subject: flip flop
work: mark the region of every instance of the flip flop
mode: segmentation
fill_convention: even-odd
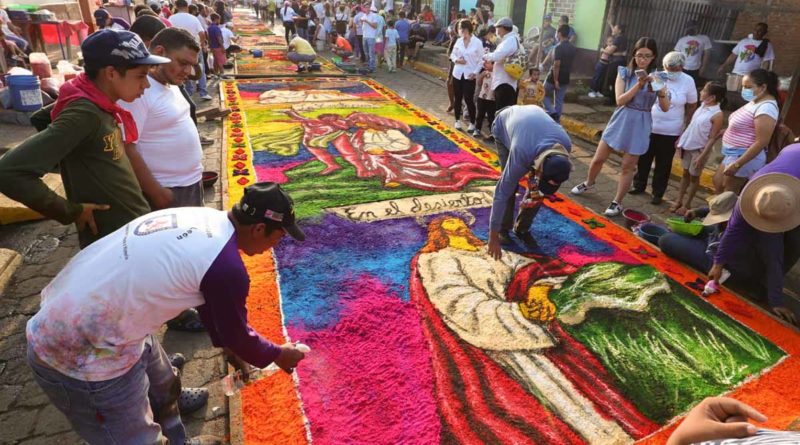
[[[182,388],[181,393],[178,399],[178,405],[180,414],[188,414],[197,411],[207,404],[209,396],[209,391],[205,388]]]
[[[167,322],[168,328],[180,331],[191,332],[203,332],[206,330],[196,309],[191,308],[186,310],[173,319]]]

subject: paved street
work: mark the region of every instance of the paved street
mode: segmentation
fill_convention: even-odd
[[[80,442],[62,415],[51,406],[33,381],[30,371],[24,361],[25,349],[24,325],[38,308],[40,291],[77,251],[77,238],[73,226],[63,226],[51,220],[32,223],[0,227],[0,247],[15,249],[24,256],[24,262],[0,299],[0,422],[1,443],[18,444],[71,444]],[[218,349],[212,348],[206,335],[170,332],[161,332],[167,352],[182,352],[190,359],[184,371],[183,386],[211,386],[212,395],[206,408],[186,419],[190,434],[208,434],[227,435],[227,401],[220,391],[219,382],[224,370],[224,364]],[[406,99],[449,123],[453,123],[453,116],[445,112],[448,104],[444,82],[405,67],[394,74],[378,71],[373,77],[393,89]],[[615,191],[619,165],[614,159],[603,168],[595,193],[574,198],[578,202],[597,212],[603,212]],[[562,193],[584,179],[595,147],[576,139],[573,152],[577,162],[571,180],[563,187]],[[652,215],[655,220],[665,219],[668,205],[651,206],[649,195],[627,196],[624,205]],[[204,163],[207,170],[220,171],[221,152],[218,144],[205,149]],[[0,147],[12,147],[30,132],[19,127],[11,138],[3,125],[0,131],[3,136]],[[200,124],[202,133],[221,142],[221,122],[213,121]],[[206,194],[207,206],[221,209],[221,182]],[[670,198],[677,194],[674,180],[665,197]],[[706,197],[705,192],[700,192],[696,204]],[[618,217],[615,222],[622,224],[622,217]]]

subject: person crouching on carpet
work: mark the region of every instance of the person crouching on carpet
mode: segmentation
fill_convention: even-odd
[[[250,257],[265,253],[287,234],[301,242],[306,237],[297,225],[291,198],[275,183],[264,182],[247,187],[239,203],[229,212],[201,207],[170,208],[143,215],[79,252],[42,292],[41,310],[27,322],[27,359],[36,380],[55,407],[64,414],[80,437],[91,444],[123,443],[128,444],[199,444],[222,443],[202,436],[188,440],[177,408],[180,381],[155,335],[163,324],[188,308],[197,307],[214,346],[223,348],[229,362],[247,376],[250,364],[262,368],[274,363],[289,374],[305,355],[292,344],[277,345],[260,336],[247,322],[246,299],[250,290],[250,278],[239,251]]]
[[[312,65],[317,56],[313,48],[309,42],[297,34],[289,43],[288,48],[287,59],[298,65],[297,69],[297,73],[304,72],[308,66],[308,71],[311,71]]]
[[[569,137],[563,128],[550,117],[541,107],[534,105],[516,105],[505,108],[496,115],[492,128],[502,169],[502,174],[495,191],[490,220],[489,252],[496,260],[502,256],[500,244],[512,243],[509,232],[511,228],[519,181],[527,174],[529,175],[528,190],[522,202],[514,229],[515,234],[530,249],[534,249],[537,245],[529,230],[540,208],[545,197],[555,194],[562,183],[568,179],[572,168],[569,154],[572,146]]]

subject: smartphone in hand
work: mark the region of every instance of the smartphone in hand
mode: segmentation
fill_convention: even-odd
[[[642,78],[647,77],[647,72],[644,70],[640,69],[635,71],[635,75],[639,78],[641,79]]]

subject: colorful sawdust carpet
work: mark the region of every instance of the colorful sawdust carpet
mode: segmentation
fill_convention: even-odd
[[[262,49],[262,57],[257,58],[250,54],[244,53],[237,55],[235,61],[235,75],[249,77],[290,76],[297,74],[297,65],[293,62],[287,59],[285,44],[282,49]],[[320,64],[320,70],[310,73],[306,72],[306,74],[317,75],[344,75],[344,72],[329,61],[319,56],[315,61]]]
[[[514,245],[496,262],[487,255],[485,246],[496,164],[495,156],[372,80],[287,78],[224,83],[226,103],[235,109],[227,123],[229,203],[239,201],[244,187],[257,181],[278,181],[293,195],[307,242],[284,241],[269,255],[245,259],[252,279],[248,305],[252,326],[275,342],[302,341],[313,348],[292,377],[281,372],[242,390],[242,433],[247,444],[302,443],[428,444],[441,443],[664,443],[679,417],[704,397],[728,393],[768,415],[767,427],[783,429],[800,416],[800,386],[787,384],[800,373],[800,335],[727,291],[703,300],[695,286],[698,275],[621,228],[566,199],[554,198],[540,213],[532,230],[541,247],[533,253]]]

